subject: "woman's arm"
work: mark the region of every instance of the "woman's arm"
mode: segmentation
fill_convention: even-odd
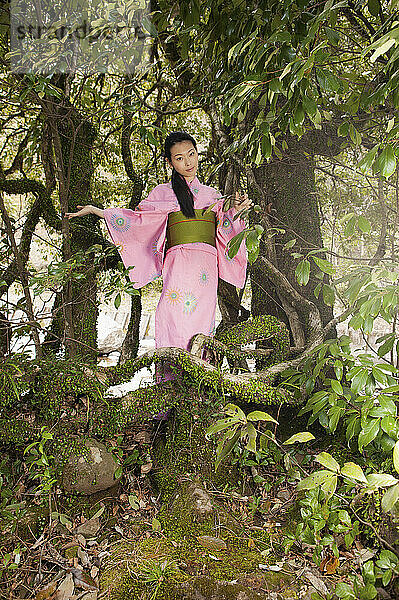
[[[92,205],[87,205],[83,206],[77,206],[78,210],[77,212],[73,213],[65,213],[65,216],[69,219],[73,218],[74,217],[79,217],[91,214],[93,214],[101,218],[104,218],[104,211],[101,209]]]

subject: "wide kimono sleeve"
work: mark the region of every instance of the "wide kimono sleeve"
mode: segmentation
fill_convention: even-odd
[[[217,218],[216,239],[216,248],[217,252],[219,277],[225,281],[239,288],[243,288],[246,280],[247,256],[245,241],[242,242],[236,255],[232,259],[228,255],[228,244],[233,237],[243,231],[245,227],[245,223],[239,218],[234,220],[234,217],[237,213],[234,207],[223,213],[223,199],[218,199],[213,209],[216,213]]]
[[[104,209],[104,216],[108,231],[121,256],[124,266],[129,269],[129,277],[135,288],[140,288],[161,275],[163,262],[163,254],[168,214],[165,204],[154,189],[146,199],[140,203],[136,210],[117,208]]]

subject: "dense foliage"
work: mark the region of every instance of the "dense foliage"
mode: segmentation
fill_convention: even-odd
[[[247,2],[217,0],[153,1],[151,18],[142,22],[151,49],[146,61],[118,73],[51,72],[52,56],[44,57],[39,73],[18,74],[10,70],[8,29],[1,29],[0,205],[2,236],[0,247],[0,380],[2,444],[0,517],[8,532],[17,533],[27,509],[17,483],[25,476],[41,509],[56,496],[60,454],[68,443],[63,418],[76,405],[71,431],[105,438],[124,434],[134,414],[147,418],[172,403],[196,397],[195,411],[182,415],[180,434],[169,438],[161,460],[166,462],[175,445],[185,460],[180,476],[197,475],[184,453],[201,418],[209,420],[212,405],[228,404],[206,435],[217,438],[216,468],[232,462],[251,491],[252,515],[268,516],[266,497],[284,485],[298,491],[294,529],[286,529],[279,540],[277,553],[305,552],[322,573],[343,578],[324,597],[374,599],[382,585],[394,596],[399,572],[395,507],[399,498],[398,351],[398,312],[397,225],[399,221],[398,157],[399,53],[398,9],[396,0]],[[155,354],[134,362],[139,342],[140,300],[95,216],[69,223],[61,216],[82,204],[137,206],[144,191],[169,177],[161,156],[162,140],[169,129],[189,129],[199,141],[201,179],[218,187],[228,200],[238,188],[245,188],[254,200],[246,231],[229,247],[231,257],[244,237],[251,264],[249,271],[252,321],[236,325],[250,315],[236,289],[220,285],[219,298],[223,321],[217,340],[199,340],[199,354],[205,349],[220,361],[208,371],[187,354],[176,357],[187,377],[172,392],[141,390],[121,408],[103,397],[109,384],[128,379],[131,367],[163,360]],[[112,301],[119,308],[123,294],[131,295],[131,318],[119,365],[107,371],[95,368],[98,355],[96,325],[100,300]],[[166,561],[142,569],[153,598],[158,597],[165,577],[176,577],[177,569]],[[113,450],[121,465],[117,476],[136,470],[151,459],[121,449],[120,437]],[[246,331],[263,320],[273,329],[273,343],[255,337],[258,348],[243,351]],[[4,548],[1,568],[6,578],[20,566],[23,543]],[[352,563],[349,574],[339,571],[339,559],[363,546],[373,553],[360,567]],[[295,399],[286,413],[259,405],[248,408],[246,401],[286,402]],[[97,27],[127,18],[110,5]],[[68,523],[71,516],[50,509],[49,518]],[[298,423],[297,429],[284,436],[284,420]],[[179,478],[176,468],[168,483],[168,498]],[[223,493],[233,498],[238,486],[226,486]],[[138,498],[130,493],[129,506],[139,508]],[[203,429],[195,444],[201,448],[205,438]],[[229,373],[221,361],[223,352],[229,360]],[[249,374],[247,361],[255,361]]]

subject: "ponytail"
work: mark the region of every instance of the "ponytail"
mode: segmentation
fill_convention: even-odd
[[[194,199],[193,194],[190,189],[184,177],[182,177],[173,167],[171,181],[173,190],[178,200],[180,208],[185,217],[190,218],[195,218],[194,205]]]

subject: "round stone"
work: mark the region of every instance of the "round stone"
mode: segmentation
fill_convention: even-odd
[[[115,476],[118,465],[114,457],[106,448],[104,444],[93,439],[89,438],[81,442],[87,449],[80,454],[72,454],[69,459],[63,471],[61,484],[65,491],[70,492],[78,492],[87,495],[110,488],[118,482]]]

